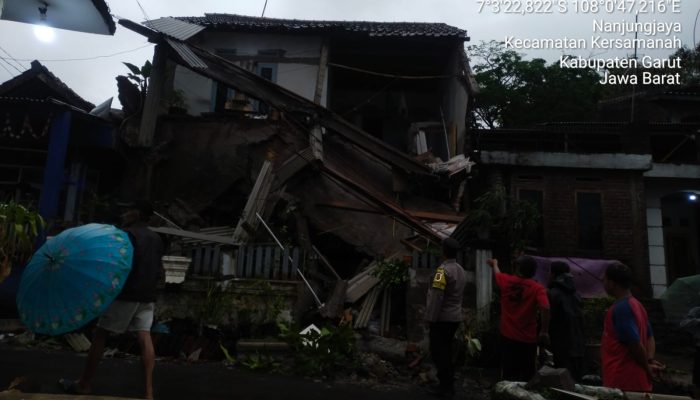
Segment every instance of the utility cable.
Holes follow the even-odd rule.
[[[0,45],[0,50],[7,55],[8,58],[13,61],[22,68],[27,69],[23,66],[14,58],[2,47]],[[5,60],[7,63],[9,65],[19,72],[20,73],[24,72],[18,68],[14,65],[10,63],[9,62],[7,58]]]
[[[264,17],[268,1],[269,0],[265,0],[264,6],[262,11],[261,18]]]
[[[11,78],[15,76],[13,72],[8,69],[3,63],[0,63],[0,67],[1,67],[6,71],[7,71]]]
[[[110,54],[106,55],[102,55],[84,58],[62,59],[40,59],[35,61],[46,62],[61,62],[82,61],[86,61],[98,59],[103,58],[107,58],[112,57],[118,55],[130,53],[144,48],[153,45],[152,43],[148,43],[144,45],[133,49],[132,49]],[[22,61],[29,62],[34,60],[32,59],[17,59],[17,61]],[[4,57],[0,57],[0,60],[7,60],[8,58]]]
[[[137,3],[142,13],[146,20],[150,20],[150,19],[147,14],[145,10],[141,4],[139,0],[136,0]]]
[[[406,79],[410,80],[413,79],[417,80],[428,79],[441,79],[448,78],[457,77],[460,75],[427,75],[423,76],[409,75],[398,75],[378,72],[345,65],[341,64],[333,63],[329,63],[326,65],[344,69],[345,69],[372,75],[385,77],[399,79]]]

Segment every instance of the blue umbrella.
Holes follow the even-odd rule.
[[[43,334],[56,335],[74,330],[86,324],[101,314],[120,292],[130,272],[133,254],[133,248],[126,232],[109,225],[97,224],[90,224],[66,230],[48,241],[33,255],[23,273],[17,298],[17,305],[21,320],[32,331]]]

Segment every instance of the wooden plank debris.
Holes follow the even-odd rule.
[[[391,287],[388,286],[384,288],[383,294],[381,314],[380,335],[384,336],[388,333],[390,329],[391,315]]]
[[[345,301],[349,303],[354,303],[368,292],[380,282],[380,280],[371,274],[377,269],[377,264],[376,261],[370,264],[367,268],[352,278],[348,282],[348,288],[346,292],[346,296]]]
[[[317,256],[321,264],[328,268],[339,281],[341,278],[334,268],[333,268],[329,262],[318,249],[313,245],[312,244],[312,249]]]
[[[237,245],[233,238],[229,237],[219,236],[215,235],[203,234],[198,232],[194,232],[164,227],[149,227],[149,229],[155,232],[173,236],[195,239],[208,242],[232,245]]]
[[[273,168],[272,164],[269,160],[265,160],[262,166],[252,190],[249,196],[240,219],[236,227],[233,237],[237,243],[247,243],[250,239],[255,230],[259,224],[256,214],[264,212],[265,204],[271,189],[274,178]]]
[[[358,316],[355,320],[354,328],[366,328],[368,324],[377,301],[383,289],[383,288],[379,286],[375,286],[369,293],[365,298],[363,302]]]
[[[340,317],[341,315],[344,304],[345,294],[347,290],[348,283],[344,280],[340,280],[335,283],[334,289],[331,295],[324,305],[320,310],[320,314],[325,318],[329,318],[334,319]]]

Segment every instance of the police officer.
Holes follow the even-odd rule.
[[[429,326],[429,336],[431,356],[438,372],[439,385],[434,394],[446,396],[452,396],[454,392],[454,366],[452,360],[452,345],[454,336],[459,325],[463,318],[462,307],[464,290],[466,282],[466,275],[464,269],[455,260],[460,245],[455,239],[447,238],[442,242],[443,262],[436,270],[428,290],[425,319]]]

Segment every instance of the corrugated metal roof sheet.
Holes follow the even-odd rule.
[[[147,21],[142,24],[152,29],[174,38],[185,41],[205,29],[205,27],[182,20],[170,17],[166,17],[153,20]]]
[[[263,18],[231,14],[219,14],[213,13],[200,17],[174,17],[180,20],[213,29],[265,32],[313,32],[355,34],[362,34],[374,37],[435,37],[468,40],[467,31],[442,23],[396,22],[341,21],[300,20],[292,19]]]
[[[195,55],[187,45],[181,42],[169,39],[166,39],[170,45],[181,57],[181,58],[193,68],[200,69],[204,69],[208,68],[207,64],[203,61],[196,55]]]

